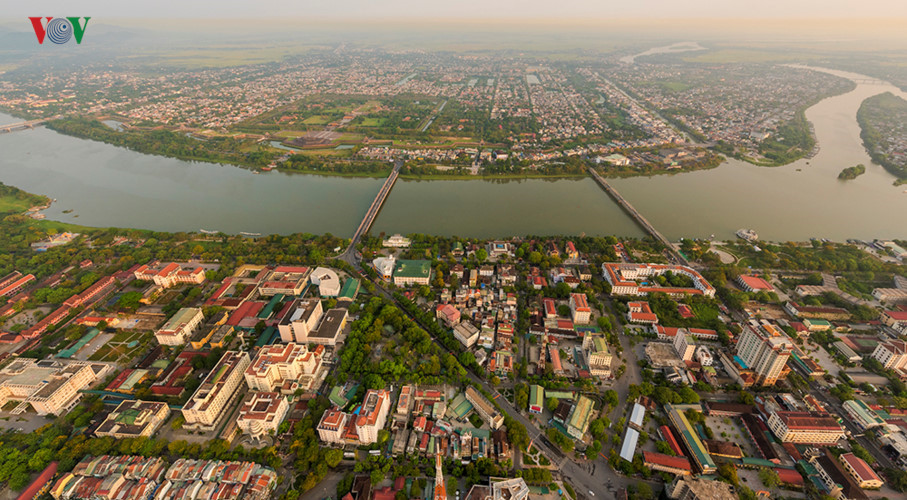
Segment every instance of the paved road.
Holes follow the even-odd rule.
[[[370,228],[395,182],[403,163],[403,159],[397,159],[394,168],[379,191],[353,236],[348,247],[338,258],[357,268],[359,264],[356,254],[356,245],[363,234]]]
[[[591,462],[586,461],[578,462],[562,453],[557,445],[551,442],[537,426],[519,411],[502,395],[486,381],[467,370],[469,380],[494,396],[495,400],[504,412],[524,426],[533,444],[547,455],[553,464],[557,464],[561,474],[576,489],[576,493],[588,499],[594,496],[598,498],[614,498],[616,490],[643,480],[625,477],[614,472],[602,456]],[[622,401],[626,400],[629,383],[641,383],[639,369],[635,362],[636,355],[629,346],[628,339],[623,338],[625,354],[628,358],[627,372],[616,388]],[[377,292],[395,304],[403,311],[404,309],[381,283],[375,283]],[[434,337],[434,342],[443,350],[457,356],[458,352],[450,351]],[[427,331],[431,331],[416,318],[407,314],[410,319]],[[650,481],[656,491],[661,481]],[[624,406],[619,404],[619,411],[623,411]],[[594,495],[589,495],[590,490]]]

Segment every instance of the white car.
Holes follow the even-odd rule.
[[[594,492],[590,490],[589,489],[589,494],[593,497],[595,496]]]

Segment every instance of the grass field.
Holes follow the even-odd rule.
[[[89,358],[91,361],[124,362],[128,361],[143,351],[153,336],[149,332],[119,331],[112,340],[100,348]],[[127,345],[134,340],[138,343],[130,349]]]
[[[322,115],[314,115],[305,119],[302,123],[308,125],[323,125],[327,124],[331,120],[327,117]]]
[[[281,130],[278,132],[274,133],[275,136],[287,138],[295,138],[304,135],[306,131],[292,130]]]
[[[673,81],[660,81],[656,84],[663,89],[670,92],[682,92],[687,90],[692,87],[688,83]]]
[[[383,125],[386,119],[378,118],[365,118],[359,126],[368,127],[375,127]]]

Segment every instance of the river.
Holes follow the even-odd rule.
[[[669,239],[676,240],[682,237],[708,237],[713,233],[720,239],[731,239],[738,228],[752,228],[764,239],[778,241],[800,241],[815,237],[835,240],[907,237],[907,195],[902,187],[892,186],[895,177],[871,161],[862,144],[856,113],[864,99],[888,91],[907,100],[907,94],[890,84],[858,83],[854,91],[823,100],[806,111],[806,117],[814,126],[820,149],[814,158],[801,160],[782,167],[759,167],[737,160],[730,160],[715,169],[675,175],[616,179],[610,183]],[[866,173],[853,181],[839,181],[837,177],[841,169],[862,163],[867,167]],[[859,81],[873,79],[859,74],[816,68],[814,69]]]
[[[131,227],[164,231],[216,230],[231,233],[289,234],[294,232],[329,233],[345,237],[352,236],[384,179],[275,173],[256,174],[233,166],[194,162],[143,154],[102,143],[74,138],[41,127],[0,135],[0,182],[58,199],[45,213],[49,219],[97,227]],[[419,231],[437,234],[482,237],[514,235],[583,234],[643,236],[641,229],[590,179],[553,181],[537,179],[500,182],[466,181],[398,181],[378,219],[373,234],[383,230],[408,233]],[[0,113],[0,124],[18,122],[16,118]]]
[[[0,134],[0,181],[59,200],[44,213],[51,219],[98,227],[133,227],[166,231],[217,230],[227,232],[278,233],[311,232],[351,236],[381,185],[382,179],[315,176],[273,172],[257,175],[240,168],[147,155],[104,144],[61,135],[44,128]],[[865,98],[887,91],[906,98],[905,94],[890,84],[858,83],[854,91],[824,100],[807,110],[806,117],[813,123],[821,149],[816,157],[781,167],[759,167],[733,159],[715,169],[690,173],[611,180],[613,186],[668,238],[703,237],[733,238],[737,228],[754,228],[762,239],[773,240],[907,238],[907,193],[891,184],[895,178],[870,160],[861,143],[855,112]],[[591,179],[483,181],[398,181],[374,224],[372,233],[426,233],[472,237],[566,234],[641,236],[642,232]],[[838,181],[841,169],[860,163],[868,166],[865,174],[852,181]],[[848,73],[824,70],[856,81],[870,78]],[[0,123],[18,122],[14,117],[0,113]]]

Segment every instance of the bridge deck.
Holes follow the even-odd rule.
[[[593,177],[598,183],[644,230],[667,247],[670,252],[679,260],[685,264],[688,264],[687,260],[676,250],[671,242],[664,236],[614,188],[599,174],[592,168],[588,168]]]

